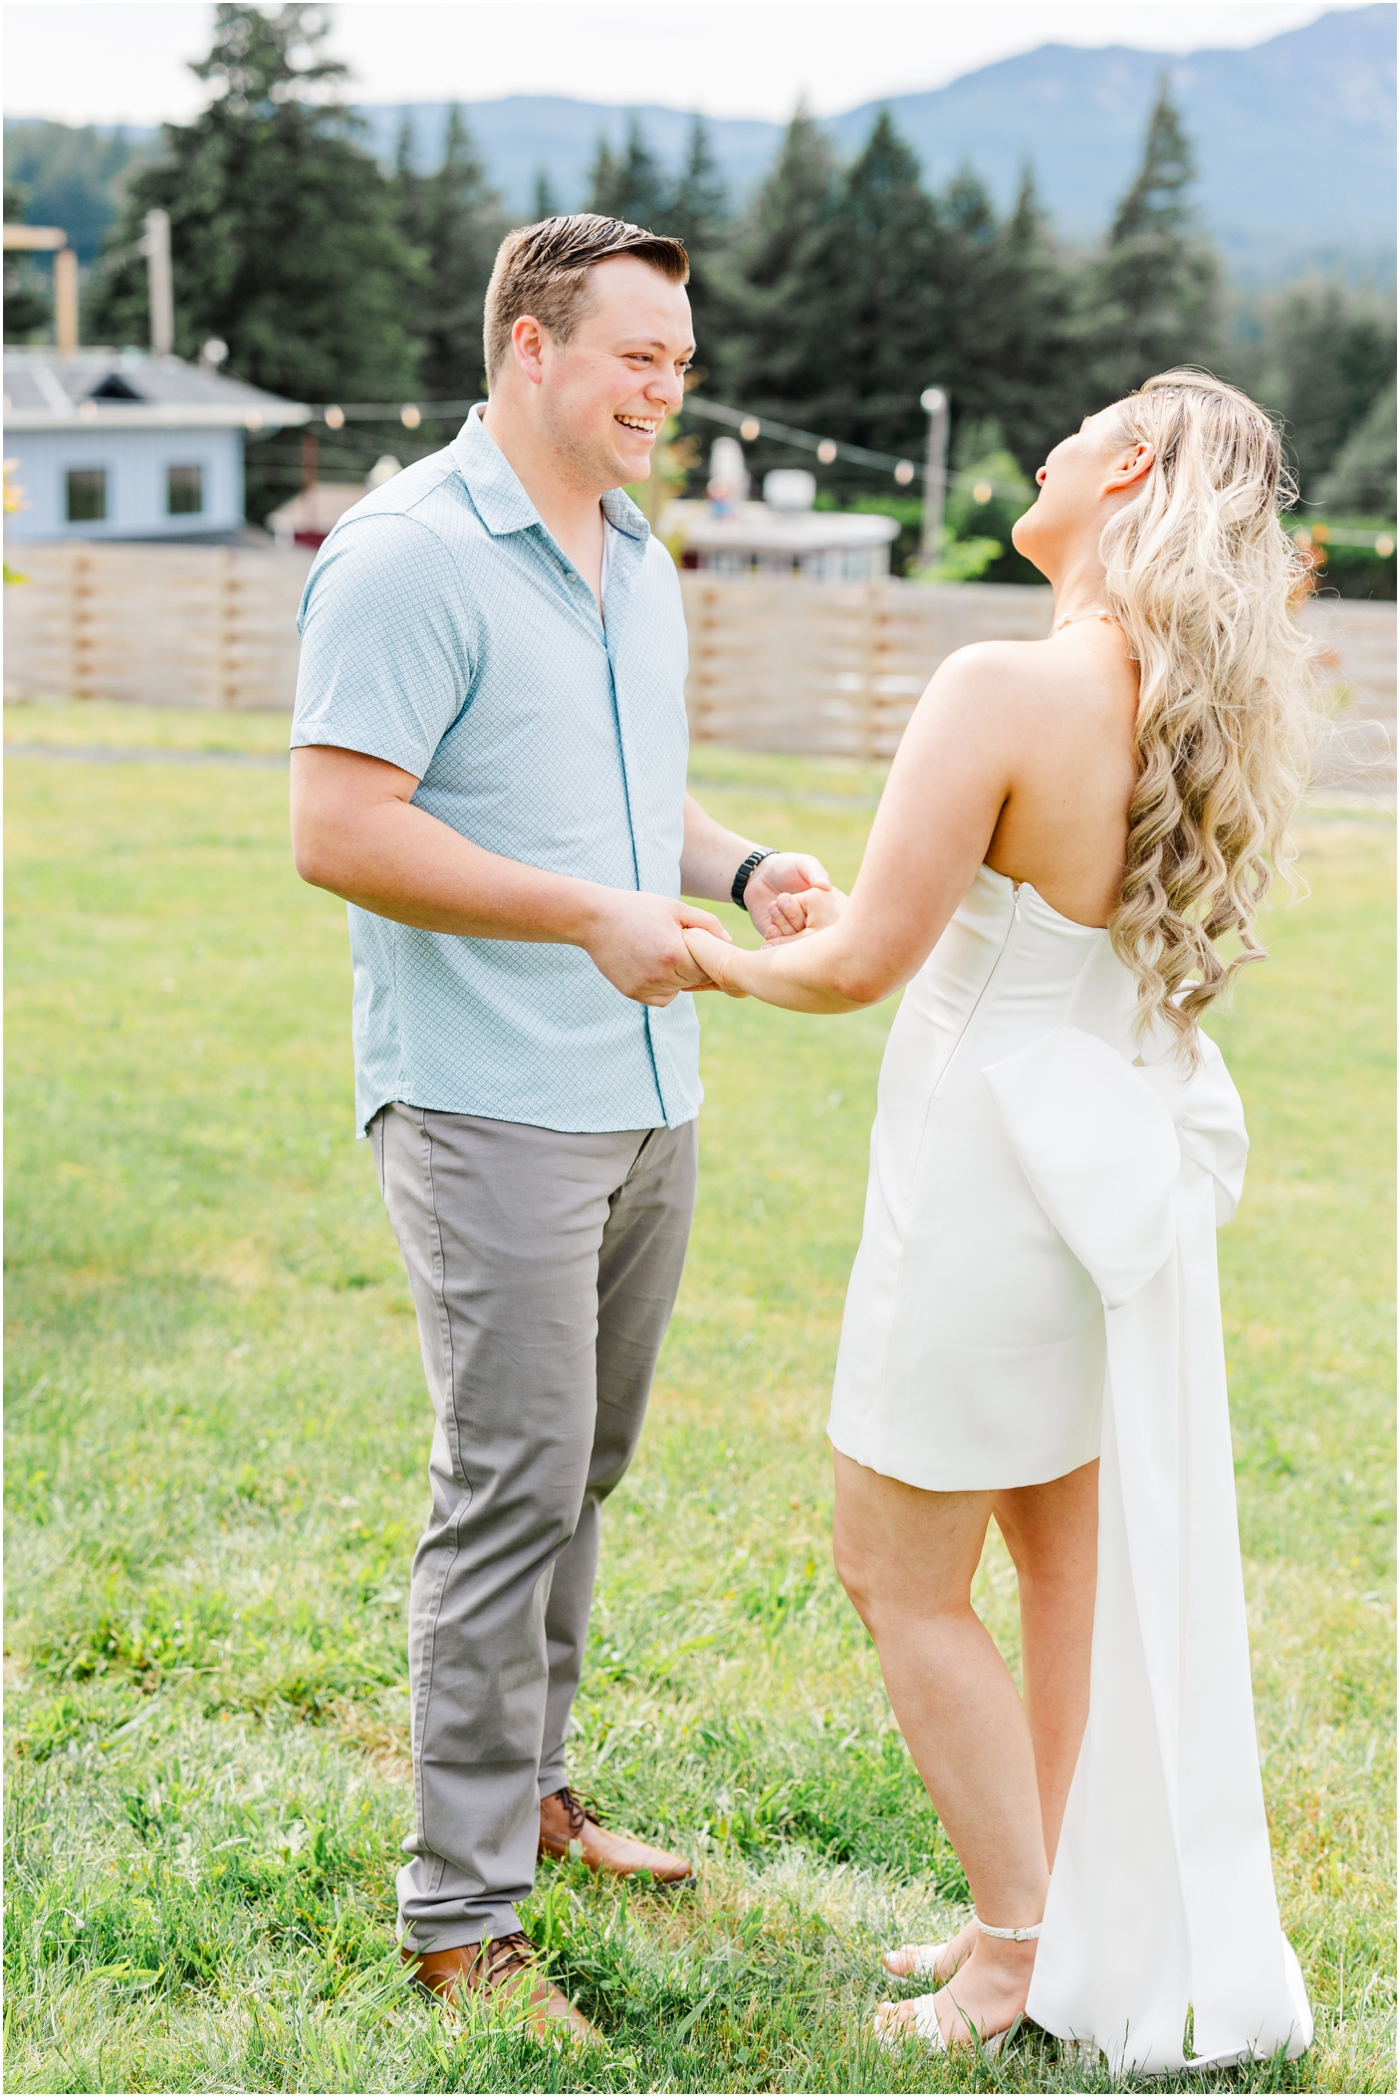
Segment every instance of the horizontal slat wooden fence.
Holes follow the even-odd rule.
[[[1050,591],[1009,585],[924,585],[889,579],[871,584],[824,585],[801,579],[684,575],[680,578],[691,649],[687,699],[693,739],[761,750],[880,760],[892,756],[920,692],[946,654],[977,639],[1039,639],[1050,629]],[[6,590],[6,695],[15,698],[83,698],[199,708],[290,709],[297,667],[296,610],[312,556],[301,550],[64,543],[15,546],[10,558],[29,579]],[[1324,646],[1326,678],[1348,693],[1342,732],[1322,755],[1322,783],[1382,793],[1394,788],[1396,606],[1323,600],[1302,614]]]
[[[822,585],[799,579],[728,578],[689,572],[681,577],[691,655],[687,697],[693,739],[761,749],[874,759],[892,757],[915,702],[945,655],[978,639],[1043,639],[1051,624],[1051,592],[1011,585],[924,585],[889,579],[872,584]]]
[[[168,547],[63,542],[14,546],[9,560],[27,579],[5,589],[5,688],[7,697],[89,699],[194,708],[290,709],[295,689],[298,646],[295,617],[311,559],[310,553],[228,547]]]

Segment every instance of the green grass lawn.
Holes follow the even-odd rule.
[[[577,1867],[545,1868],[527,1919],[606,2043],[566,2057],[484,2028],[452,2028],[403,1985],[394,1949],[392,1875],[407,1826],[404,1590],[424,1498],[429,1419],[408,1296],[365,1146],[353,1143],[344,911],[295,881],[286,849],[285,782],[274,768],[12,760],[9,817],[8,2083],[11,2090],[926,2090],[928,2055],[878,2056],[864,2033],[883,1941],[943,1931],[966,1891],[890,1718],[870,1646],[831,1574],[824,1414],[845,1279],[858,1232],[874,1083],[890,1009],[821,1022],[704,1000],[703,1198],[641,1457],[611,1506],[573,1776],[617,1821],[701,1855],[700,1888],[678,1896],[595,1885]],[[1318,2044],[1302,2064],[1193,2079],[1190,2087],[1392,2091],[1389,1389],[1390,838],[1378,818],[1327,814],[1305,830],[1310,899],[1277,919],[1274,953],[1216,1027],[1245,1097],[1255,1145],[1244,1208],[1221,1242],[1259,1716],[1283,1907],[1318,2009]],[[698,751],[705,800],[743,831],[816,849],[849,881],[879,785],[875,771]],[[14,739],[276,749],[286,723],[82,708],[12,711]],[[995,2066],[969,2059],[936,2069],[937,2088],[1093,2089],[1108,2082],[1028,2033]],[[998,1547],[979,1575],[979,1606],[1014,1653],[1014,1584]]]

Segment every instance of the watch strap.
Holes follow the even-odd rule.
[[[756,848],[741,863],[734,877],[731,887],[731,899],[737,908],[744,908],[744,895],[749,878],[762,861],[773,854],[776,848]]]

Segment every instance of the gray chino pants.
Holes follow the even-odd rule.
[[[601,1503],[624,1475],[640,1434],[655,1362],[679,1285],[696,1185],[697,1127],[573,1134],[396,1104],[383,1108],[370,1130],[383,1195],[408,1273],[436,1425],[430,1454],[431,1514],[413,1563],[408,1614],[416,1829],[397,1881],[403,1942],[422,1952],[498,1937],[518,1927],[515,1905],[533,1886],[540,1799],[565,1784],[564,1742],[583,1657],[599,1548]]]

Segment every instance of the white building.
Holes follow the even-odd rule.
[[[236,533],[243,527],[243,446],[245,434],[301,424],[312,418],[310,408],[176,358],[137,350],[81,349],[62,357],[50,349],[4,348],[4,449],[25,506],[5,519],[12,540],[206,540]]]
[[[660,532],[684,568],[733,575],[798,575],[819,582],[861,582],[888,575],[891,542],[898,536],[899,523],[883,514],[815,510],[816,480],[802,470],[774,470],[765,477],[763,502],[746,500],[749,478],[737,441],[720,438],[713,447],[709,501],[683,500],[670,502],[661,519]]]

